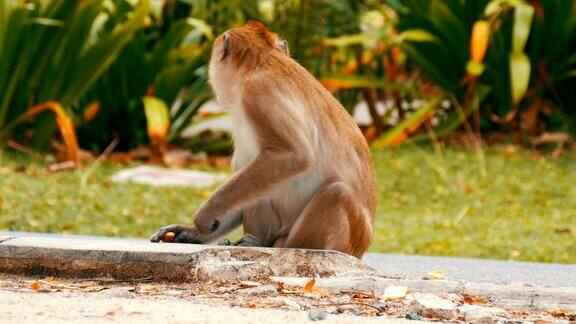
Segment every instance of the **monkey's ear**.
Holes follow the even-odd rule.
[[[277,41],[277,46],[289,56],[290,55],[288,43],[287,41],[282,39]]]
[[[230,36],[226,32],[223,36],[223,41],[222,52],[221,56],[220,61],[224,60],[228,55],[230,50]]]

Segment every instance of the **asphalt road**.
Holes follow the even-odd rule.
[[[520,283],[527,283],[540,286],[563,287],[576,287],[576,265],[507,261],[445,257],[368,253],[363,257],[363,262],[377,270],[386,273],[422,276],[433,270],[441,269],[445,271],[447,279],[465,280],[470,282],[499,284]],[[0,231],[0,236],[24,236],[28,235],[37,236],[59,236],[55,234],[12,232]],[[98,237],[105,240],[105,237]]]
[[[460,258],[386,254],[376,253],[367,253],[363,259],[364,263],[384,273],[393,273],[422,276],[433,270],[440,269],[445,271],[447,279],[465,280],[471,282],[501,284],[518,283],[529,283],[535,285],[557,287],[576,287],[576,265],[553,264],[526,262],[504,261]]]

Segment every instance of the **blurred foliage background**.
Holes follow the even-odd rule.
[[[427,140],[464,129],[474,133],[501,132],[513,135],[519,141],[551,131],[576,131],[576,27],[575,2],[571,0],[540,1],[506,0],[460,1],[349,0],[289,1],[263,0],[231,1],[209,0],[28,1],[6,0],[0,4],[0,138],[3,143],[9,138],[37,149],[48,149],[52,139],[60,137],[66,145],[68,158],[79,159],[75,147],[101,152],[116,139],[118,150],[127,150],[149,143],[158,150],[179,140],[179,135],[212,94],[207,84],[206,66],[212,39],[223,31],[252,19],[261,20],[288,41],[294,58],[320,79],[342,102],[352,114],[359,103],[367,105],[372,123],[363,127],[367,138],[379,148],[398,145],[408,140]]]
[[[576,243],[573,226],[575,209],[571,194],[573,154],[568,152],[559,162],[537,162],[531,149],[543,147],[557,157],[573,144],[572,137],[576,132],[576,0],[111,0],[0,0],[0,153],[8,146],[34,157],[53,151],[60,162],[69,161],[75,167],[100,155],[128,164],[137,159],[173,166],[174,150],[226,155],[231,151],[230,135],[203,130],[190,135],[189,129],[200,123],[226,114],[205,108],[215,104],[207,79],[207,65],[212,42],[217,35],[252,18],[261,21],[289,42],[291,56],[316,76],[358,121],[367,140],[372,144],[384,211],[379,211],[375,249],[414,253],[464,255],[546,261],[576,262],[572,252]],[[165,219],[175,205],[182,210],[175,217],[186,223],[194,209],[210,195],[206,191],[190,193],[192,201],[179,199],[181,190],[121,187],[111,196],[107,176],[118,166],[106,166],[101,174],[90,166],[74,173],[43,179],[32,162],[10,156],[5,163],[9,167],[0,172],[9,185],[0,186],[0,226],[7,228],[112,235],[144,235],[172,219]],[[465,157],[450,148],[443,150],[444,141],[470,144],[475,150]],[[27,195],[51,195],[45,200],[27,204]],[[102,216],[105,227],[93,227],[93,215]],[[487,144],[515,145],[483,152]],[[31,165],[20,175],[4,176],[24,165]],[[551,239],[540,238],[541,229],[553,234]],[[47,218],[42,216],[47,207],[52,214]],[[529,149],[517,154],[517,146]],[[168,210],[162,199],[172,202]],[[545,216],[552,213],[554,222]]]

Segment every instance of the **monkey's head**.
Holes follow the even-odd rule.
[[[287,42],[274,33],[267,29],[265,25],[257,21],[250,21],[242,26],[231,29],[219,36],[214,43],[212,55],[212,60],[225,61],[225,60],[236,61],[244,59],[255,59],[249,55],[259,56],[278,52],[289,56],[289,51]]]
[[[225,32],[216,39],[213,46],[210,64],[210,79],[220,79],[217,74],[225,74],[228,79],[231,73],[237,72],[242,69],[247,71],[254,67],[262,64],[272,57],[280,55],[285,57],[290,55],[287,42],[274,33],[267,29],[265,25],[256,21],[251,21],[239,27],[233,28]]]

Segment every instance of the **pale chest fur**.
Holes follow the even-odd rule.
[[[239,170],[241,168],[258,156],[259,150],[257,138],[253,128],[246,116],[242,107],[236,105],[232,105],[229,107],[229,111],[232,121],[233,129],[234,151],[232,159],[232,166],[235,171]]]

